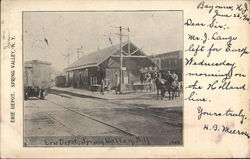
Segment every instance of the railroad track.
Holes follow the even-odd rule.
[[[142,107],[130,104],[125,104],[119,103],[112,101],[107,100],[99,98],[99,99],[95,101],[90,100],[92,101],[85,99],[87,98],[82,98],[81,100],[92,103],[99,104],[103,104],[102,102],[98,102],[98,100],[101,100],[105,101],[107,103],[114,104],[120,106],[125,106],[131,108],[140,109],[138,110],[142,111],[147,114],[161,119],[165,122],[164,123],[174,126],[178,126],[179,127],[183,126],[183,122],[182,120],[180,121],[169,117],[164,115],[164,116],[158,114],[162,114],[163,113],[156,110],[149,111],[147,108],[142,108]],[[64,96],[66,95],[62,95],[51,92],[51,94],[54,94],[60,96]],[[142,112],[129,111],[132,113],[136,113],[137,114]],[[69,97],[67,96],[67,98],[71,98]],[[170,114],[169,112],[168,114]],[[155,113],[152,113],[153,112]]]
[[[170,125],[178,126],[182,126],[183,125],[181,120],[181,122],[180,122],[176,120],[166,116],[163,116],[155,113],[159,113],[158,111],[154,110],[152,111],[154,112],[153,114],[151,110],[151,113],[148,109],[140,107],[141,106],[137,106],[130,104],[125,104],[114,102],[110,102],[109,100],[109,104],[110,103],[118,105],[132,107],[132,108],[139,109],[141,111],[145,111],[143,112],[148,114],[149,115],[153,115],[151,116],[157,117],[165,120],[164,121],[164,122]],[[130,111],[133,113],[137,113],[138,114],[137,112],[133,111],[134,112]],[[139,113],[141,113],[140,111]]]
[[[65,109],[66,110],[70,111],[81,116],[92,120],[107,126],[117,130],[121,132],[130,136],[140,136],[134,133],[129,132],[123,128],[116,126],[112,125],[109,123],[103,121],[87,114],[85,113],[79,112],[64,106],[60,104],[54,102],[47,99],[46,100],[46,101],[56,105],[57,106]],[[47,113],[48,116],[54,120],[55,120],[62,125],[68,129],[64,124],[59,121],[49,114]],[[73,134],[73,136],[76,136],[76,134]]]
[[[67,131],[68,132],[73,136],[77,136],[77,134],[73,132],[71,131],[73,130],[71,130],[64,124],[55,118],[50,114],[46,112],[44,113],[53,120],[55,121],[64,127]]]

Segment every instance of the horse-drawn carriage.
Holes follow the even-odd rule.
[[[166,92],[168,92],[169,96],[169,100],[172,100],[176,97],[181,95],[180,94],[183,90],[183,86],[182,81],[178,81],[178,75],[177,75],[173,72],[171,75],[170,71],[162,71],[158,74],[161,74],[161,76],[157,76],[155,79],[155,83],[157,91],[157,95],[159,95],[159,91],[161,92],[161,96],[162,98],[164,97]]]
[[[165,93],[168,92],[169,96],[169,99],[172,100],[176,97],[179,96],[182,91],[182,82],[178,80],[178,75],[173,72],[171,75],[170,71],[160,70],[142,70],[140,71],[141,75],[140,77],[141,85],[145,86],[144,88],[151,91],[155,90],[157,91],[157,95],[159,95],[159,91],[162,98],[165,97]]]
[[[35,60],[31,60],[33,61],[29,61],[25,62],[24,67],[24,99],[28,101],[29,97],[37,97],[40,99],[45,99],[45,97],[47,94],[47,90],[50,88],[51,84],[51,64],[47,62]]]

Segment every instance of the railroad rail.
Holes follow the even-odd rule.
[[[54,102],[47,99],[45,100],[47,101],[58,106],[59,107],[60,107],[72,112],[87,118],[102,124],[115,129],[120,131],[121,132],[130,136],[139,136],[139,135],[132,133],[131,133],[126,130],[124,130],[124,129],[110,124],[106,122],[100,120],[96,118],[85,113],[79,112],[64,106],[60,104]],[[54,120],[55,120],[61,124],[64,125],[65,128],[65,125],[58,121],[54,118]],[[51,117],[51,116],[49,113],[48,115]]]
[[[161,112],[154,110],[153,111],[154,113],[149,112],[148,109],[140,107],[141,106],[138,106],[130,104],[125,104],[119,103],[112,101],[107,100],[105,99],[99,98],[97,99],[102,100],[108,103],[113,104],[120,106],[124,106],[132,108],[140,109],[141,111],[145,111],[143,112],[153,116],[164,120],[164,123],[175,126],[183,126],[183,121],[180,121],[170,118],[166,116],[159,115],[160,112],[161,114]],[[97,101],[99,100],[91,101],[87,100],[86,98],[82,98],[81,100],[97,104],[98,104],[102,103]],[[51,92],[51,94],[53,94],[64,97],[64,95],[60,95],[60,93],[58,94]],[[67,98],[70,98],[68,95]],[[133,112],[131,113],[135,113],[137,112]]]

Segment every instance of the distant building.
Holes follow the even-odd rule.
[[[182,63],[183,57],[183,51],[179,50],[178,51],[168,52],[155,55],[150,56],[150,57],[158,66],[161,71],[175,71],[179,78],[179,80],[182,80],[183,68],[183,61]]]
[[[117,85],[117,76],[120,76],[120,44],[118,44],[110,47],[98,50],[95,52],[83,56],[72,64],[68,66],[65,70],[67,73],[67,82],[75,88],[81,88],[90,89],[90,86],[99,85],[101,84],[102,80],[109,81],[111,90]],[[123,72],[122,84],[127,85],[140,81],[140,70],[145,68],[152,67],[158,67],[144,52],[131,42],[122,42],[123,58]]]

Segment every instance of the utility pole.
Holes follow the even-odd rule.
[[[69,52],[65,55],[63,55],[67,58],[68,64],[69,66],[69,59],[70,55]]]
[[[77,59],[79,59],[80,48],[77,48]]]
[[[70,78],[69,72],[67,72],[67,85],[69,85],[69,76]],[[66,56],[68,59],[68,67],[69,65],[69,55],[70,57],[69,50]]]
[[[70,53],[69,49],[68,52],[65,54],[62,55],[67,58],[67,62],[69,66],[69,60],[72,53]]]
[[[122,37],[124,36],[128,36],[128,42],[129,40],[129,35],[123,35],[122,32],[123,29],[128,31],[129,34],[129,28],[125,28],[121,26],[118,27],[114,26],[110,26],[113,28],[119,28],[119,34],[118,34],[120,38],[120,77],[119,81],[120,85],[120,94],[123,93],[123,53],[122,46],[123,48],[122,43]],[[128,44],[129,46],[128,46],[129,48],[129,53],[130,55],[130,43]],[[115,34],[117,34],[116,32]]]
[[[69,64],[69,58],[70,54],[68,52],[67,56],[68,60],[68,66]]]
[[[77,59],[81,58],[80,57],[80,49],[82,52],[83,46],[79,47],[81,48],[77,48]]]
[[[120,28],[120,94],[121,94],[123,90],[122,89],[122,85],[123,79],[122,81],[123,75],[122,71],[123,65],[122,63],[123,61],[122,57],[123,59],[122,54],[122,27],[120,26],[119,30]]]
[[[128,53],[130,56],[130,36],[129,35],[130,31],[128,26],[127,30],[128,28]]]
[[[67,47],[67,51],[68,51],[66,55],[64,53],[63,57],[64,55],[67,59],[68,63],[69,66],[69,59],[70,55],[69,51],[69,47],[68,45]],[[67,46],[69,41],[67,39],[66,38],[66,40]]]

